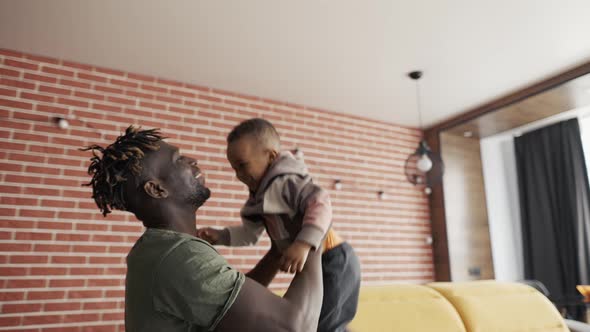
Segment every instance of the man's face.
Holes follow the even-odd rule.
[[[172,200],[180,204],[190,204],[196,208],[200,207],[210,196],[210,191],[205,185],[205,179],[199,168],[195,159],[181,154],[178,148],[165,142],[161,141],[159,150],[147,154],[144,160],[145,171],[151,176],[157,179],[169,194],[167,198]]]
[[[227,154],[227,158],[235,172],[238,179],[243,183],[247,185],[250,191],[255,192],[267,169],[273,160],[271,151],[260,145],[252,135],[246,135],[228,145]]]

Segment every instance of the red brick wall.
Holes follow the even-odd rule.
[[[403,161],[413,151],[419,139],[418,130],[337,114],[302,106],[114,70],[25,54],[8,50],[0,50],[0,310],[0,331],[123,331],[125,255],[142,231],[142,225],[127,213],[116,212],[103,219],[90,198],[90,188],[80,186],[89,179],[85,171],[89,155],[76,149],[84,145],[109,142],[130,124],[158,127],[188,154],[199,159],[213,193],[211,198],[198,213],[197,224],[221,226],[239,223],[239,208],[246,197],[245,187],[236,180],[225,158],[225,135],[239,121],[252,117],[263,117],[273,122],[282,136],[284,149],[301,148],[311,171],[319,184],[330,191],[333,202],[335,229],[355,247],[362,263],[364,284],[406,282],[427,282],[433,280],[432,251],[425,239],[430,233],[429,214],[426,197],[406,182],[403,173]],[[253,265],[270,244],[265,238],[257,247],[220,249],[233,266],[245,271]],[[70,119],[70,128],[59,130],[51,120],[56,116]],[[274,288],[284,288],[290,279],[282,274],[274,284]],[[332,188],[334,179],[341,179],[343,187],[339,192]],[[380,189],[387,193],[388,199],[379,200],[377,193]]]

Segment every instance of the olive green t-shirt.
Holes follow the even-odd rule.
[[[245,276],[237,270],[232,269],[221,255],[205,241],[189,235],[172,231],[148,228],[136,243],[127,257],[127,268],[125,302],[125,323],[127,332],[173,331],[210,331],[214,329],[233,303],[245,280]]]

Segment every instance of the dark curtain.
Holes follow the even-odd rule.
[[[559,307],[566,310],[571,318],[580,320],[584,315],[585,308],[582,304],[582,297],[576,289],[576,285],[588,283],[589,265],[590,206],[589,202],[590,194],[578,120],[572,119],[527,133],[515,139],[515,146],[521,208],[525,278],[539,280],[548,288],[551,300]]]

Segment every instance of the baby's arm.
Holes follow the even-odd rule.
[[[207,227],[198,229],[197,236],[213,245],[240,246],[246,246],[256,244],[264,230],[264,226],[262,222],[256,222],[243,218],[242,221],[242,225],[227,227],[223,229],[218,229]]]

